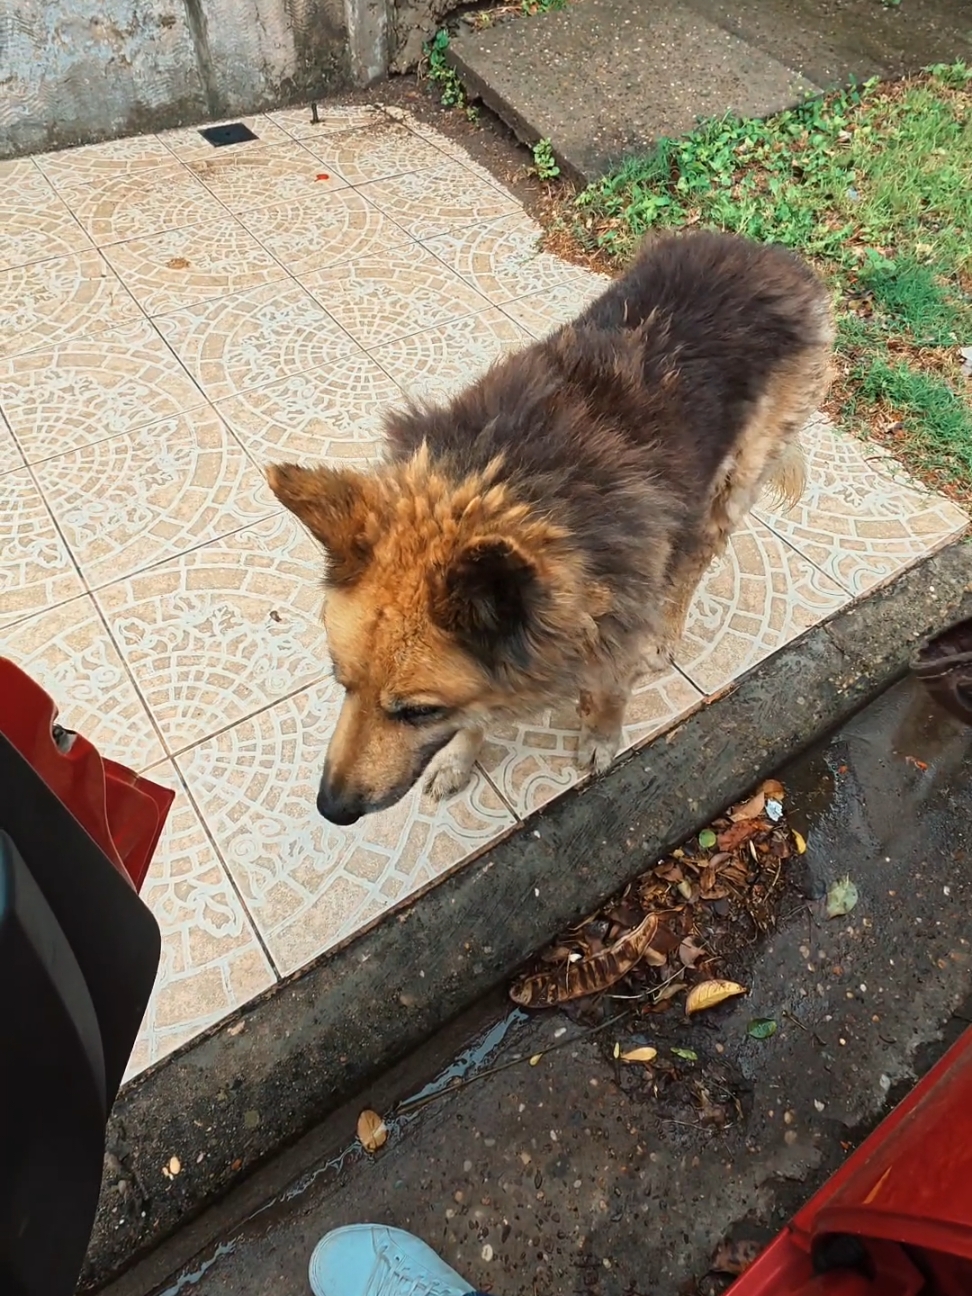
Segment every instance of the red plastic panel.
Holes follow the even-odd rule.
[[[75,735],[68,751],[60,750],[52,729],[58,712],[55,703],[32,679],[11,662],[0,657],[0,730],[32,767],[136,890],[141,889],[175,793],[102,756],[82,735]]]
[[[837,1233],[860,1236],[876,1269],[875,1279],[859,1290],[873,1296],[968,1296],[972,1291],[972,1030],[968,1030],[766,1249],[749,1270],[733,1284],[726,1296],[846,1296],[856,1289],[827,1285],[834,1281],[859,1281],[855,1275],[829,1273],[814,1278],[808,1254],[813,1240]],[[902,1247],[908,1246],[913,1265]]]

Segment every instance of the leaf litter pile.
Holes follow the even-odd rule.
[[[726,1127],[743,1115],[741,1096],[747,1087],[720,1056],[701,1059],[694,1049],[669,1042],[685,1038],[684,1019],[704,1019],[707,1011],[748,991],[729,974],[744,950],[773,930],[785,904],[800,897],[793,861],[807,850],[803,837],[786,823],[784,786],[773,779],[765,781],[751,798],[739,804],[631,883],[624,893],[562,936],[509,988],[512,1001],[527,1009],[561,1008],[577,1022],[588,1026],[608,1022],[624,1009],[631,1043],[613,1043],[613,1058],[623,1087],[654,1099],[656,1114],[675,1123],[712,1131]],[[747,1034],[754,1040],[768,1040],[776,1030],[776,1022],[761,1017],[750,1022]],[[605,1033],[605,1049],[611,1049],[611,1037]]]

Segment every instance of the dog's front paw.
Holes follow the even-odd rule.
[[[578,755],[578,766],[582,772],[602,773],[612,764],[620,747],[621,737],[620,729],[611,734],[582,729],[579,740]]]
[[[434,758],[427,769],[424,781],[424,792],[436,801],[444,799],[457,793],[465,787],[471,777],[473,762],[468,761],[457,755],[451,754],[446,749]]]
[[[645,647],[642,660],[642,672],[647,675],[667,673],[672,668],[674,659],[674,645],[665,641],[648,643]]]

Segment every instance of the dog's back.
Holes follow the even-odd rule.
[[[669,390],[667,428],[657,425],[631,429],[631,435],[653,440],[666,431],[677,436],[681,448],[673,469],[691,459],[693,477],[709,478],[732,448],[769,390],[775,388],[802,423],[821,395],[834,336],[828,294],[807,263],[781,246],[757,244],[731,235],[704,232],[657,238],[647,243],[630,269],[582,313],[573,327],[579,335],[592,331],[617,335],[634,332],[639,335],[643,380],[647,391]],[[807,393],[777,389],[805,385]]]

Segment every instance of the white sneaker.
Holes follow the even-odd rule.
[[[475,1296],[467,1282],[443,1261],[421,1240],[400,1229],[370,1224],[360,1224],[337,1229],[325,1235],[316,1246],[310,1261],[309,1278],[314,1296]]]

